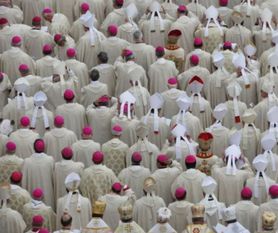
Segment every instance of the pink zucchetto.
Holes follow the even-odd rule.
[[[52,51],[52,46],[48,44],[46,44],[44,45],[42,51],[43,49],[43,52],[47,53],[51,53]]]
[[[195,38],[194,39],[194,46],[202,46],[203,44],[203,42],[201,38],[197,37]]]
[[[112,190],[118,193],[121,192],[122,188],[122,187],[121,183],[117,182],[115,182],[112,186]]]
[[[113,135],[117,135],[118,136],[122,134],[122,127],[119,125],[114,125],[112,128],[112,133]]]
[[[137,162],[141,162],[142,161],[142,157],[141,153],[136,151],[136,152],[133,153],[131,159],[133,160],[131,161]]]
[[[229,2],[229,0],[219,0],[219,5],[222,6],[227,6]]]
[[[19,171],[15,171],[11,174],[10,178],[12,182],[17,183],[21,182],[23,174],[22,176],[22,173]]]
[[[33,199],[37,200],[42,199],[44,195],[43,190],[44,189],[39,188],[35,188],[32,193],[32,195]]]
[[[41,23],[41,19],[42,20],[40,16],[35,16],[34,18],[33,16],[32,23],[38,24]]]
[[[56,43],[62,40],[63,38],[62,34],[55,34],[54,36],[54,40]]]
[[[180,13],[185,13],[187,11],[187,7],[184,5],[179,5],[177,11]]]
[[[28,116],[23,116],[22,118],[21,116],[20,122],[21,126],[26,127],[30,125],[30,120]]]
[[[85,2],[83,3],[82,3],[80,7],[81,11],[83,14],[87,12],[90,8],[89,4]]]
[[[92,160],[95,164],[99,164],[103,162],[104,156],[104,155],[101,151],[97,151],[93,153]]]
[[[190,56],[190,60],[191,64],[197,66],[199,63],[199,59],[198,55],[193,54],[193,55]]]
[[[176,87],[178,84],[177,78],[176,77],[172,77],[168,79],[168,86],[171,87]]]
[[[28,72],[29,70],[29,66],[26,64],[21,64],[18,69],[19,69],[20,72]]]
[[[75,96],[74,91],[70,89],[66,89],[64,92],[64,99],[67,101],[72,101],[73,100]]]
[[[66,52],[68,57],[71,58],[75,57],[76,55],[76,50],[73,48],[68,48]]]
[[[251,199],[252,197],[252,190],[248,187],[244,187],[241,191],[241,197],[244,199]]]
[[[40,153],[44,152],[45,148],[45,144],[43,140],[41,139],[37,139],[34,143],[34,148],[37,153]]]
[[[118,32],[118,28],[117,25],[113,24],[109,25],[107,29],[108,33],[112,36],[116,36]]]
[[[84,127],[82,131],[83,134],[86,135],[91,135],[93,131],[91,127],[87,126],[88,127]]]
[[[22,40],[23,39],[19,36],[14,36],[13,38],[12,36],[11,43],[12,45],[16,46],[21,44]]]
[[[155,52],[160,53],[164,52],[165,51],[164,48],[165,47],[159,46],[157,48],[156,46]]]
[[[0,18],[0,25],[3,25],[8,24],[8,20],[5,18]]]
[[[54,125],[57,127],[62,127],[64,123],[64,119],[63,116],[59,115],[57,115],[54,119]]]
[[[196,157],[193,155],[189,155],[185,157],[185,163],[187,164],[191,164],[196,163]]]
[[[274,184],[275,185],[271,185],[269,188],[269,195],[273,198],[277,198],[278,196],[278,185]]]
[[[71,159],[73,156],[73,151],[70,147],[66,147],[62,149],[61,153],[63,158],[66,159]]]
[[[40,233],[50,233],[48,229],[44,228],[42,228],[37,232]]]
[[[157,162],[161,165],[167,165],[169,160],[167,155],[163,154],[159,154],[161,155],[158,155],[157,160]]]
[[[42,225],[44,221],[44,220],[43,216],[39,215],[35,215],[34,217],[33,215],[32,221],[32,225]]]
[[[225,41],[223,45],[223,48],[226,49],[232,49],[232,42],[228,41]]]
[[[177,200],[181,200],[185,198],[186,194],[186,190],[182,187],[178,187],[180,188],[177,188],[175,192],[175,196]]]
[[[6,144],[6,148],[7,152],[14,152],[16,149],[16,144],[14,142],[10,141],[9,140]]]
[[[47,7],[43,9],[42,13],[45,14],[49,14],[53,13],[53,10],[51,8]]]

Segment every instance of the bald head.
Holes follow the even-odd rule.
[[[138,30],[133,33],[133,38],[135,42],[141,42],[142,40],[142,33]]]

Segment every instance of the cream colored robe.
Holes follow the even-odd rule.
[[[268,98],[266,98],[262,100],[253,108],[256,113],[257,113],[257,116],[254,123],[255,123],[256,127],[257,127],[263,132],[269,128],[267,116],[267,113],[271,107],[269,102]],[[278,103],[277,104],[278,106]]]
[[[55,2],[56,7],[56,11],[65,15],[67,18],[70,24],[72,24],[74,20],[74,13],[73,9],[77,1],[75,0],[67,1],[59,0]]]
[[[108,14],[104,20],[104,21],[100,21],[100,23],[102,22],[101,27],[100,25],[100,29],[106,36],[107,34],[107,29],[109,25],[114,24],[118,26],[119,26],[125,23],[126,16],[124,8],[122,7],[123,8],[115,9],[115,8]]]
[[[167,87],[168,79],[171,77],[177,76],[178,74],[178,70],[177,70],[174,62],[163,58],[160,58],[149,67],[148,75],[150,80],[150,84],[149,91],[150,89],[150,94],[153,94],[157,92],[161,93],[167,90],[168,90],[168,85]]]
[[[254,193],[255,177],[251,177],[253,178],[249,178],[246,182],[246,186],[250,188],[253,192],[252,201],[255,205],[259,206],[264,203],[268,201],[269,197],[268,192],[268,190],[266,190],[266,186],[263,178],[261,177],[259,177],[258,185],[259,191],[259,196],[257,197],[254,196]],[[275,182],[275,181],[268,177],[267,176],[267,180],[269,185],[270,186],[276,183]]]
[[[159,17],[154,17],[154,25],[155,31],[153,32],[151,32],[151,24],[150,20],[146,19],[144,19],[140,22],[139,23],[139,27],[143,34],[145,44],[149,44],[155,47],[160,46],[164,47],[167,39],[167,35],[172,23],[170,20],[166,19],[162,19],[163,21],[164,27],[164,31],[161,31],[160,26],[160,22],[158,18]]]
[[[24,160],[16,155],[14,154],[7,154],[5,155],[0,157],[0,181],[1,183],[10,182],[10,178],[11,174],[15,171],[21,171],[22,169],[23,164]]]
[[[29,85],[29,87],[25,94],[30,97],[34,96],[36,92],[40,91],[41,84],[42,78],[38,76],[32,75],[26,75],[28,76],[24,76],[24,79],[28,81]]]
[[[68,59],[67,56],[67,49],[70,48],[75,48],[75,42],[69,35],[65,35],[66,41],[64,45],[65,46],[59,46],[57,43],[54,48],[54,52],[57,58],[60,60],[64,61]]]
[[[229,8],[225,6],[220,6],[216,9],[218,9],[219,16],[222,22],[224,22],[227,26],[229,28],[233,26],[233,22],[231,18],[231,14],[232,16],[233,9]]]
[[[90,6],[90,9],[95,16],[98,22],[103,22],[105,18],[113,9],[113,2],[112,2],[108,0],[89,0],[87,1]],[[82,0],[77,0],[76,5],[75,3],[74,11],[75,19],[79,18],[81,16],[80,9],[81,4],[85,1]]]
[[[16,97],[10,101],[3,109],[3,114],[2,114],[4,119],[14,120],[15,124],[14,125],[14,129],[17,129],[19,124],[20,118],[25,115],[26,115],[27,112],[32,109],[34,104],[33,99],[32,97],[26,97],[26,102],[27,108],[22,108],[18,109],[17,106],[17,101]]]
[[[222,125],[218,127],[213,127],[205,130],[208,131],[213,134],[213,140],[211,146],[211,152],[221,158],[224,156],[225,149],[229,146],[229,140],[230,130]]]
[[[226,87],[226,83],[227,79],[229,79],[230,74],[226,71],[225,72],[222,68],[218,69],[209,76],[208,81],[208,96],[207,101],[208,99],[210,103],[213,110],[218,104],[228,101],[227,100]]]
[[[74,73],[78,80],[80,87],[83,87],[89,84],[89,72],[87,67],[86,64],[83,63],[75,59],[67,59],[65,62],[67,67],[71,69]]]
[[[42,116],[42,111],[39,110],[36,119],[36,123],[34,131],[38,133],[41,136],[39,137],[43,137],[44,135],[47,130],[45,127],[44,123],[43,114]],[[50,129],[52,129],[53,128],[54,116],[52,112],[46,109],[46,113],[49,123]],[[34,111],[33,109],[26,112],[26,115],[32,120],[33,111]]]
[[[195,116],[191,113],[187,111],[182,116],[182,113],[178,113],[177,115],[173,116],[171,122],[170,126],[172,127],[176,124],[181,124],[185,126],[187,130],[187,132],[186,132],[193,140],[197,140],[197,139],[199,135],[203,129],[199,118]],[[178,115],[181,114],[181,116]]]
[[[241,143],[240,145],[243,155],[248,158],[249,161],[253,161],[258,152],[259,146],[258,147],[261,138],[260,131],[259,129],[251,125],[252,126],[247,126],[246,124],[241,130]]]
[[[11,83],[7,75],[5,74],[4,73],[4,77],[3,79],[0,83],[0,115],[2,115],[3,110],[4,106],[8,103],[8,99],[10,92],[10,91],[12,88],[12,87]]]
[[[205,68],[210,72],[214,71],[213,70],[212,57],[210,53],[204,50],[200,49],[194,49],[194,50],[187,54],[185,60],[185,70],[186,70],[192,67],[190,60],[190,57],[193,55],[197,55],[199,58],[199,66]]]
[[[12,7],[6,7],[2,5],[0,7],[0,18],[6,18],[8,20],[9,24],[21,24],[23,21],[23,13],[19,7],[15,5]]]
[[[78,162],[82,162],[86,168],[90,166],[92,162],[92,154],[97,151],[100,151],[100,144],[95,142],[92,140],[84,140],[82,139],[72,144],[72,148],[74,152],[73,159],[74,161]]]
[[[132,233],[145,233],[145,232],[136,222],[132,221],[133,222],[126,223],[120,222],[117,228],[116,227],[115,233],[128,233],[132,231]]]
[[[66,104],[59,105],[56,109],[56,115],[60,115],[64,117],[64,123],[65,121],[64,127],[74,132],[78,139],[81,139],[82,131],[82,130],[85,126],[87,124],[85,110],[84,106],[80,104],[76,103],[64,103]]]
[[[127,153],[129,148],[128,145],[123,142],[117,138],[112,138],[111,140],[107,142],[102,145],[102,150],[105,155],[104,162],[104,163],[108,168],[112,169],[117,177],[120,172],[120,171],[126,167],[126,164],[125,164]]]
[[[167,222],[165,223],[158,223],[153,226],[148,233],[161,233],[159,232],[164,231],[166,233],[177,233],[173,227]]]
[[[54,161],[52,157],[47,155],[43,153],[34,153],[34,154],[30,156],[31,157],[25,159],[22,170],[23,175],[22,182],[22,187],[29,191],[31,194],[34,189],[39,187],[43,189],[44,195],[44,199],[43,199],[45,203],[53,208],[54,208],[55,204],[54,199],[54,186],[53,177]]]
[[[86,227],[81,230],[81,233],[113,233],[109,226],[104,222],[102,218],[97,217],[93,217],[90,221]]]
[[[127,47],[132,51],[133,51],[135,58],[135,62],[143,67],[148,75],[149,75],[148,73],[150,66],[150,65],[154,63],[156,59],[155,56],[155,48],[152,46],[142,42],[141,43],[137,43],[131,44]]]
[[[149,103],[150,95],[148,91],[145,87],[133,86],[128,89],[128,91],[136,98],[135,107],[135,116],[139,119],[148,113],[149,107]]]
[[[240,193],[245,184],[246,180],[252,176],[251,172],[247,170],[237,170],[236,175],[226,175],[226,166],[221,168],[216,168],[212,170],[212,176],[216,181],[218,184],[216,194],[218,198],[219,201],[225,203],[227,207],[228,206],[232,204],[234,204],[241,200],[241,196]]]
[[[127,144],[129,146],[133,145],[137,140],[136,131],[136,127],[139,122],[140,121],[135,118],[134,118],[130,120],[125,116],[122,117],[116,116],[111,119],[111,126],[112,128],[115,124],[119,124],[122,128],[122,133],[120,137],[120,140]]]
[[[17,211],[21,214],[22,214],[23,208],[23,206],[27,203],[31,201],[31,197],[28,191],[17,185],[11,185],[11,196],[9,199],[9,207]]]
[[[55,8],[55,4],[53,0],[41,0],[34,2],[30,0],[22,0],[21,6],[24,14],[24,19],[23,23],[31,26],[33,17],[38,16],[40,16],[42,12],[45,7],[49,7],[53,9]],[[43,24],[45,23],[43,19]]]
[[[101,51],[103,51],[107,53],[108,57],[108,63],[113,65],[116,60],[122,53],[123,49],[126,49],[129,45],[129,43],[125,40],[119,38],[115,36],[111,37],[109,37],[101,42]]]
[[[114,96],[115,91],[116,75],[114,70],[114,66],[110,64],[100,64],[92,68],[92,70],[95,69],[99,71],[100,76],[99,81],[102,83],[106,84],[108,89],[108,95],[110,96]]]
[[[180,17],[171,25],[171,30],[179,29],[182,33],[182,35],[180,38],[177,44],[183,48],[186,55],[192,51],[193,49],[193,44],[192,42],[194,38],[194,33],[197,28],[199,24],[199,22],[197,18],[191,17],[193,18],[184,15]]]
[[[163,106],[161,110],[161,114],[166,118],[168,118],[170,119],[179,112],[179,108],[177,105],[176,100],[185,92],[172,87],[171,89],[164,91],[162,94],[164,101],[164,102]]]
[[[167,207],[171,210],[172,214],[172,215],[169,221],[170,225],[174,227],[175,230],[179,233],[181,233],[185,228],[188,224],[192,224],[192,215],[191,208],[193,204],[189,202],[184,200],[180,201],[176,201],[172,203]]]
[[[150,176],[153,177],[156,181],[156,194],[162,198],[165,202],[166,206],[167,205],[173,201],[173,198],[171,192],[171,185],[180,174],[180,170],[175,167],[171,168],[170,168],[166,167],[168,168],[158,169]]]
[[[77,141],[77,138],[74,132],[63,127],[61,128],[54,128],[44,134],[44,139],[46,146],[46,153],[49,155],[53,156],[53,157],[56,162],[61,160],[61,152],[63,148],[70,146],[75,142]]]
[[[206,176],[205,174],[196,169],[189,169],[179,175],[173,183],[171,187],[172,196],[174,197],[175,196],[175,192],[178,187],[182,187],[186,189],[187,190],[186,199],[188,201],[191,203],[197,203],[203,199],[203,192],[201,186],[203,180]]]
[[[49,78],[42,81],[41,86],[42,91],[47,95],[48,99],[46,105],[46,107],[50,110],[54,112],[56,108],[60,105],[65,103],[64,96],[63,98],[64,90],[68,89],[72,89],[76,94],[76,99],[78,99],[79,95],[79,86],[78,82],[74,78],[70,78],[67,80],[65,80],[64,85],[61,81],[57,82],[52,82],[52,77],[49,77]]]
[[[162,148],[164,144],[168,137],[169,133],[169,127],[167,123],[166,118],[162,117],[158,117],[158,121],[159,126],[158,127],[159,131],[158,132],[154,132],[154,118],[153,114],[148,115],[150,116],[144,116],[142,119],[142,120],[149,128],[148,140],[152,143],[154,144],[160,149]]]
[[[50,34],[54,35],[58,33],[60,33],[64,35],[67,35],[70,29],[70,24],[67,17],[64,15],[60,13],[55,13],[54,15],[51,23],[47,21],[46,24],[47,27],[48,25],[48,30]]]
[[[93,203],[100,197],[110,192],[111,190],[112,184],[118,181],[117,177],[115,175],[112,170],[108,168],[104,165],[91,165],[89,168],[85,169],[81,178],[80,190],[85,197],[89,198],[92,204]]]
[[[278,216],[278,204],[277,199],[272,199],[267,202],[260,205],[258,212],[257,219],[257,227],[258,231],[262,230],[262,216],[265,211],[269,211],[274,212],[275,215]],[[274,228],[277,229],[278,225],[278,224],[277,220],[274,225]]]
[[[227,71],[231,74],[235,72],[236,70],[236,69],[233,63],[233,59],[234,53],[232,51],[228,50],[224,50],[223,52],[222,50],[222,53],[224,57],[224,66]]]
[[[6,143],[8,139],[9,138],[5,135],[1,133],[0,134],[0,157],[4,155],[6,151]]]
[[[176,19],[177,15],[177,13],[178,5],[173,2],[169,0],[165,0],[161,5],[161,6],[164,10],[166,14],[175,19]]]
[[[26,225],[21,215],[17,211],[13,210],[10,208],[1,208],[0,211],[0,223],[1,231],[2,231],[6,233],[20,233],[24,232]]]
[[[31,229],[32,225],[32,220],[33,216],[37,215],[41,215],[44,218],[43,227],[49,229],[49,231],[54,231],[56,228],[56,215],[51,207],[46,205],[42,202],[40,202],[37,204],[33,203],[33,199],[32,201],[24,205],[23,210],[23,218],[27,226],[25,230],[27,231]]]
[[[234,118],[235,117],[234,113],[234,109],[233,100],[229,100],[225,102],[228,110],[224,118],[223,119],[223,126],[224,126],[230,129],[235,126],[237,125]],[[238,101],[239,111],[241,119],[242,122],[242,116],[245,111],[247,108],[246,104],[244,102]]]
[[[272,33],[270,29],[268,28],[267,27],[265,35],[262,30],[254,31],[253,33],[254,43],[256,44],[257,52],[256,50],[256,55],[259,59],[260,57],[264,51],[266,51],[272,47]]]
[[[186,91],[188,96],[192,95],[188,87],[189,82],[194,76],[198,76],[199,77],[203,80],[204,84],[204,86],[201,92],[202,96],[203,96],[206,98],[208,98],[208,83],[209,85],[208,79],[210,74],[208,70],[205,68],[198,65],[190,68],[184,72],[180,74],[179,74],[178,78],[179,88]]]
[[[108,141],[112,138],[111,127],[111,121],[114,116],[116,116],[117,112],[117,104],[115,104],[111,107],[103,107],[95,108],[92,104],[88,107],[86,112],[87,118],[89,124],[93,129],[96,133],[93,134],[93,140],[98,143],[102,144]]]
[[[86,226],[89,222],[91,218],[92,214],[92,209],[91,204],[89,199],[84,197],[79,193],[78,195],[74,194],[72,196],[70,200],[68,214],[73,217],[72,218],[71,230],[78,229],[78,230]],[[66,195],[62,197],[57,200],[57,212],[56,221],[57,225],[56,229],[61,229],[62,225],[61,224],[61,217],[63,216],[68,197],[69,194],[64,194]],[[78,197],[80,194],[80,207],[81,211],[79,212],[77,211]]]
[[[126,168],[122,169],[123,170],[119,173],[118,178],[121,183],[124,184],[128,185],[128,187],[133,190],[136,196],[138,200],[140,198],[144,195],[143,191],[143,188],[144,180],[151,175],[151,174],[149,169],[142,166],[135,165],[131,165]]]
[[[147,139],[141,139],[139,138],[137,142],[130,147],[129,150],[128,154],[126,158],[126,163],[127,167],[131,166],[131,158],[133,153],[136,152],[140,152],[142,156],[142,158],[141,165],[149,169],[153,172],[157,168],[156,164],[156,160],[158,155],[160,152],[160,151],[156,145],[152,143]]]
[[[108,89],[107,85],[98,81],[92,81],[91,83],[85,86],[81,89],[81,104],[86,108],[90,105],[94,103],[97,99],[104,95],[108,95]]]
[[[53,75],[53,64],[57,62],[58,60],[58,59],[48,55],[43,57],[42,58],[37,60],[36,63],[36,74],[41,77],[44,78],[44,77],[48,77],[52,75]]]
[[[210,104],[207,100],[202,97],[195,96],[191,96],[191,98],[193,98],[191,107],[190,108],[191,113],[196,116],[200,119],[201,126],[204,128],[206,128],[210,126],[212,122],[212,110]],[[202,101],[204,105],[204,111],[201,111],[199,101]],[[202,98],[201,99],[201,100],[198,99]]]
[[[124,23],[118,27],[118,33],[117,35],[118,37],[127,41],[130,43],[133,43],[134,42],[133,38],[133,34],[137,29],[138,31],[138,27],[136,23],[132,24],[130,22],[126,22]]]
[[[9,139],[16,143],[16,154],[20,157],[24,159],[30,156],[34,153],[34,145],[35,140],[39,138],[39,134],[32,131],[32,130],[24,128],[25,129],[19,129],[11,134]]]
[[[238,11],[239,12],[243,15],[243,25],[251,31],[252,31],[254,26],[256,26],[257,23],[260,17],[261,11],[260,7],[258,5],[254,5],[248,6],[248,4],[246,1],[245,3],[234,6],[234,10]],[[247,15],[246,11],[248,11],[249,15]],[[248,10],[246,9],[249,8]]]
[[[118,211],[118,208],[129,199],[128,198],[127,196],[123,196],[113,193],[109,193],[105,195],[100,197],[99,200],[103,201],[106,203],[106,207],[104,212],[103,219],[111,228],[112,230],[116,230],[120,220],[120,215]]]
[[[271,47],[271,48],[263,52],[259,60],[259,61],[261,65],[261,76],[262,76],[266,75],[269,71],[269,67],[268,60],[269,55],[275,51],[275,47]]]
[[[104,40],[106,38],[105,37],[102,33],[98,32],[98,38],[93,47],[91,44],[90,39],[90,33],[88,30],[79,40],[76,45],[77,55],[77,59],[82,62],[86,64],[88,68],[89,69],[94,66],[96,66],[98,62],[97,55],[100,51],[101,53],[101,48],[100,41]]]
[[[240,201],[234,205],[236,212],[236,218],[239,223],[251,232],[255,232],[255,231],[257,228],[256,224],[258,212],[259,207],[254,204],[250,201],[246,200],[241,200],[243,201]]]
[[[188,10],[192,13],[197,16],[200,22],[203,22],[205,15],[206,8],[200,4],[196,4],[196,3],[192,1],[186,5]]]
[[[261,101],[262,99],[261,95],[260,95],[262,88],[263,84],[268,81],[274,83],[274,89],[273,91],[277,97],[278,93],[278,87],[277,89],[278,83],[278,74],[274,72],[275,73],[272,73],[268,72],[268,73],[258,79],[257,85],[257,89],[258,101]],[[277,99],[274,99],[272,105],[278,105],[278,103]]]
[[[133,214],[133,218],[142,228],[145,232],[148,232],[156,222],[158,209],[165,206],[163,199],[157,196],[149,196],[149,194],[146,196],[144,196],[136,201],[134,205]]]
[[[240,25],[236,25],[227,30],[225,36],[226,41],[229,41],[233,43],[236,43],[239,48],[243,50],[245,46],[251,42],[252,42],[252,34],[250,30],[243,26]]]
[[[22,64],[26,64],[29,66],[29,70],[31,74],[35,74],[35,63],[33,59],[19,48],[16,47],[12,47],[12,48],[6,51],[1,55],[0,60],[0,70],[8,75],[9,79],[13,85],[14,83],[19,76],[20,78],[20,73],[18,69],[18,67]]]
[[[45,44],[48,44],[53,45],[53,39],[51,35],[47,32],[41,30],[29,29],[25,34],[23,39],[24,41],[24,47],[27,54],[28,54],[35,60],[39,59],[43,57],[42,49]]]
[[[79,174],[79,176],[81,176],[85,165],[80,162],[75,162],[71,160],[64,160],[64,159],[60,161],[55,163],[54,168],[53,177],[54,181],[54,185],[55,197],[57,199],[67,194],[66,188],[65,185],[65,180],[68,175],[73,172]]]
[[[143,67],[137,64],[133,61],[129,61],[125,63],[121,62],[115,62],[115,65],[114,63],[116,77],[115,96],[116,97],[120,96],[120,94],[127,90],[130,86],[130,81],[129,83],[130,77],[130,72],[135,72],[135,69],[137,74],[140,78],[141,85],[146,88],[148,87],[148,81],[145,70],[144,71]]]
[[[201,39],[202,37],[204,50],[210,53],[211,53],[216,49],[217,49],[220,43],[221,45],[224,41],[224,39],[226,28],[222,27],[223,33],[223,35],[221,35],[221,33],[218,28],[214,23],[210,23],[208,29],[209,33],[208,37],[205,37],[205,28],[203,27],[199,29],[195,32],[195,37],[200,37]]]

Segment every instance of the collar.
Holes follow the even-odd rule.
[[[210,152],[199,152],[197,155],[198,158],[207,159],[212,157],[214,155]]]

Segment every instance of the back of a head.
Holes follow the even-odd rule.
[[[108,57],[107,53],[102,51],[103,52],[100,52],[97,56],[98,58],[100,63],[103,64],[108,62]]]
[[[142,33],[138,30],[136,30],[133,34],[133,38],[135,42],[141,41],[142,39]]]
[[[97,81],[99,78],[99,71],[95,69],[93,69],[90,73],[90,79],[93,81]]]
[[[70,215],[66,213],[62,215],[61,220],[61,225],[64,227],[70,226],[72,223],[72,219],[71,215]]]

